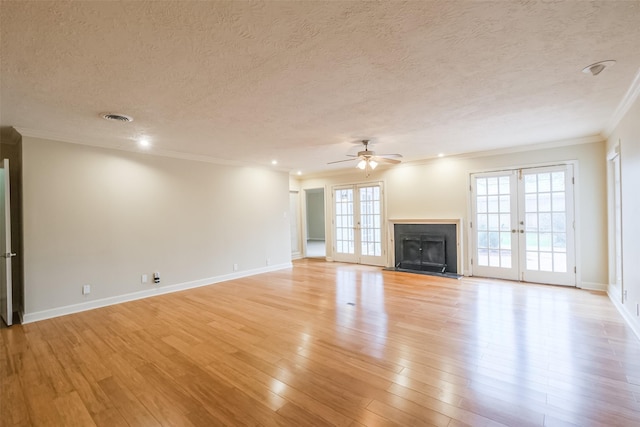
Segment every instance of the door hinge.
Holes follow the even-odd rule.
[[[575,177],[572,177],[572,184],[575,184]]]
[[[473,190],[471,184],[469,187],[470,192],[474,191]]]
[[[577,274],[577,268],[578,267],[574,266],[574,274]]]
[[[471,220],[469,224],[470,228],[473,228],[473,224]]]
[[[472,266],[473,266],[474,262],[472,257],[470,261]]]

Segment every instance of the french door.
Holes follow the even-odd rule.
[[[529,168],[472,175],[472,267],[474,275],[532,282],[576,286],[574,228],[573,169],[569,164],[549,167]]]
[[[333,224],[334,244],[333,249],[334,254],[333,258],[338,261],[385,266],[385,252],[383,245],[383,191],[381,183],[374,184],[363,184],[333,187],[333,201],[334,213]]]

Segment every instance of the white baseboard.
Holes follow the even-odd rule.
[[[606,292],[607,290],[607,286],[608,285],[599,283],[591,282],[585,282],[583,281],[579,287],[579,288],[587,290],[603,291]]]
[[[89,310],[121,303],[180,291],[204,286],[250,276],[290,268],[292,267],[292,262],[243,271],[236,272],[224,275],[171,285],[101,299],[30,313],[22,313],[21,320],[23,325],[24,324]]]
[[[294,260],[301,259],[303,258],[303,254],[301,253],[294,253],[296,254],[292,254],[291,259]]]
[[[635,318],[628,312],[620,301],[619,288],[609,285],[607,292],[609,298],[612,302],[627,324],[633,331],[638,339],[640,340],[640,322]]]

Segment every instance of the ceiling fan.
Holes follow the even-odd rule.
[[[358,152],[357,155],[347,155],[351,159],[340,160],[327,163],[332,164],[357,160],[359,160],[356,167],[365,171],[368,176],[371,171],[376,168],[379,163],[397,164],[402,162],[398,159],[403,157],[399,154],[376,154],[375,152],[368,149],[369,140],[362,140],[361,142],[364,146],[364,150]]]

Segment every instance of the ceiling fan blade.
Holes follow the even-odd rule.
[[[400,154],[395,153],[393,154],[379,154],[375,155],[378,157],[385,158],[400,158],[404,157]]]
[[[353,161],[353,160],[357,160],[357,158],[351,158],[353,159],[348,159],[336,161],[329,162],[326,164],[333,164],[337,163]]]
[[[400,160],[383,157],[376,156],[374,159],[376,161],[380,163],[394,164],[398,164],[402,162]]]

